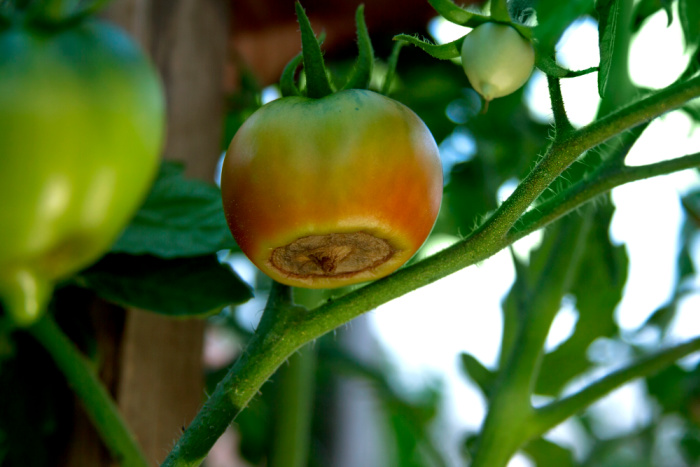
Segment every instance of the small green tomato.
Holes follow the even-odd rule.
[[[468,78],[473,87],[487,101],[513,93],[526,83],[534,67],[535,55],[532,44],[524,38],[513,28],[506,25],[494,23],[485,23],[475,28],[464,38],[461,55],[463,67]]]

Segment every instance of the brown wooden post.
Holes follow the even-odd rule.
[[[229,0],[115,0],[106,13],[107,17],[129,31],[145,48],[158,68],[165,84],[168,108],[167,136],[164,157],[185,162],[187,176],[213,181],[214,172],[221,150],[224,104],[223,71],[226,58],[229,17]],[[130,309],[126,313],[121,346],[116,396],[119,407],[143,448],[146,455],[155,465],[163,460],[184,426],[190,422],[204,399],[202,357],[204,322],[199,320],[173,320],[145,311]]]

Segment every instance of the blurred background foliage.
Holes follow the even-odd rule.
[[[468,461],[476,434],[460,432],[457,449],[439,416],[445,408],[443,384],[439,379],[418,390],[405,387],[362,319],[314,343],[280,370],[235,422],[228,444],[220,444],[207,462],[210,467],[249,465],[287,466],[274,460],[290,431],[280,430],[289,408],[298,405],[296,425],[309,429],[292,440],[308,459],[302,466],[390,466],[403,467],[446,466]],[[178,167],[165,165],[151,199],[109,256],[62,287],[52,305],[60,322],[99,367],[101,357],[89,316],[77,316],[62,308],[62,295],[80,299],[87,287],[114,301],[151,308],[154,294],[166,314],[210,315],[225,304],[244,302],[254,295],[253,309],[261,310],[271,282],[259,273],[245,282],[207,262],[214,250],[231,247],[231,253],[219,253],[218,259],[236,259],[236,252],[218,210],[216,188],[181,180]],[[403,48],[391,96],[413,109],[427,124],[441,148],[445,173],[445,197],[439,218],[426,249],[438,238],[466,236],[502,199],[502,188],[514,185],[526,175],[546,148],[553,127],[534,118],[520,91],[491,103],[486,113],[458,64],[433,59],[414,47]],[[608,232],[615,207],[608,195],[552,225],[527,260],[513,256],[518,277],[503,302],[503,349],[509,346],[529,289],[541,272],[548,255],[556,254],[555,233],[587,220],[591,226],[585,238],[585,252],[568,295],[561,299],[575,304],[579,317],[571,337],[545,355],[535,393],[544,397],[556,397],[578,378],[603,372],[634,356],[646,355],[659,347],[682,299],[698,292],[693,248],[700,226],[700,189],[679,199],[686,214],[676,263],[677,279],[673,297],[632,334],[620,332],[613,315],[625,289],[629,263],[625,246],[612,243]],[[680,467],[700,464],[700,366],[675,365],[644,381],[652,416],[646,425],[634,431],[611,437],[601,434],[597,412],[589,411],[576,418],[586,450],[584,457],[548,439],[537,439],[525,447],[524,454],[537,467],[595,466],[600,467]],[[33,341],[0,331],[0,466],[60,466],[61,446],[73,412],[73,400],[60,375]],[[206,380],[210,392],[251,336],[255,320],[233,305],[209,317],[209,337],[227,349],[210,359]],[[274,92],[267,77],[260,76],[238,56],[227,103],[223,151],[243,121],[262,104],[262,96]],[[393,34],[407,32],[429,37],[426,21],[424,30],[401,30],[404,24],[370,28],[378,57],[376,82],[381,82]],[[469,354],[462,354],[464,377],[482,391],[485,401],[499,373]],[[606,156],[605,151],[592,151],[555,182],[554,193],[592,174]],[[351,37],[327,53],[328,66],[337,78],[352,66],[354,51]],[[640,0],[634,9],[633,24],[636,29],[648,16],[677,4],[688,5],[693,1]],[[157,281],[164,271],[172,271],[177,260],[179,269],[202,269],[198,281],[185,283]],[[129,269],[149,272],[150,281],[142,276],[123,278],[124,262]],[[307,367],[296,380],[284,374],[300,364]],[[160,214],[165,213],[158,232],[146,230]],[[211,244],[203,251],[189,251],[191,245],[201,245],[204,237]],[[687,113],[697,120],[700,114],[688,105]],[[190,237],[167,238],[175,230]],[[689,69],[698,70],[697,51]],[[313,23],[314,4],[307,2]],[[459,450],[460,460],[447,453]],[[123,281],[140,282],[141,289]],[[324,300],[322,293],[310,300]]]

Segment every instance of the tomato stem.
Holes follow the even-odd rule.
[[[307,86],[306,92],[308,97],[315,98],[321,98],[333,93],[331,88],[323,58],[323,55],[308,18],[305,13],[303,8],[299,2],[295,2],[295,7],[301,33],[303,60]]]
[[[101,438],[115,459],[119,459],[122,465],[137,467],[146,467],[150,466],[130,430],[121,416],[115,403],[95,372],[91,364],[64,333],[50,315],[46,314],[28,330],[47,350],[73,390],[78,395]]]

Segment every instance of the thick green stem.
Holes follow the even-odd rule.
[[[308,463],[308,449],[310,445],[310,434],[313,411],[314,387],[317,351],[310,343],[289,358],[288,365],[279,370],[278,393],[276,400],[276,409],[274,414],[275,426],[272,447],[268,467],[305,467]]]
[[[505,368],[499,372],[501,378],[490,399],[489,411],[482,430],[477,451],[471,467],[504,467],[515,453],[531,436],[534,413],[530,400],[538,373],[545,342],[552,322],[560,308],[561,300],[569,288],[583,251],[591,217],[590,213],[585,217],[563,224],[550,251],[557,253],[551,254],[525,307],[517,337],[512,347]],[[504,430],[504,425],[510,429]]]
[[[269,467],[305,467],[308,463],[308,453],[310,444],[315,386],[316,365],[318,350],[311,344],[307,344],[290,357],[287,363],[279,369],[276,385],[277,396],[275,398],[274,429],[271,452],[268,463]],[[307,308],[315,307],[328,296],[327,290],[295,289],[293,295],[296,303]]]
[[[294,332],[295,325],[306,310],[291,304],[291,288],[275,283],[266,307],[255,335],[250,340],[243,355],[239,358],[228,373],[218,384],[216,388],[190,425],[185,431],[162,465],[172,467],[190,467],[200,465],[215,442],[231,422],[258,392],[261,387],[288,357],[303,344],[313,339],[309,336]]]
[[[538,205],[536,209],[531,210],[524,214],[508,235],[509,244],[543,227],[576,209],[600,195],[609,191],[614,188],[628,183],[653,177],[677,172],[682,170],[700,167],[700,152],[678,158],[642,166],[616,166],[612,168],[605,168],[580,181],[552,198]]]
[[[68,383],[81,401],[94,425],[111,454],[121,465],[137,467],[148,467],[150,464],[141,451],[135,439],[120,414],[116,405],[89,362],[61,330],[53,320],[51,316],[47,314],[27,329],[46,349],[64,375]]]
[[[533,201],[537,199],[553,180],[583,152],[618,134],[677,107],[700,94],[700,76],[657,92],[588,126],[575,131],[552,146],[541,162],[489,219],[470,237],[426,259],[337,299],[329,301],[306,314],[290,320],[281,319],[281,325],[272,324],[264,331],[260,330],[250,342],[244,356],[234,365],[166,459],[165,466],[195,466],[199,464],[215,441],[234,417],[248,402],[276,368],[300,346],[321,336],[367,311],[473,264],[485,260],[514,241],[516,235],[507,235],[511,228]]]

